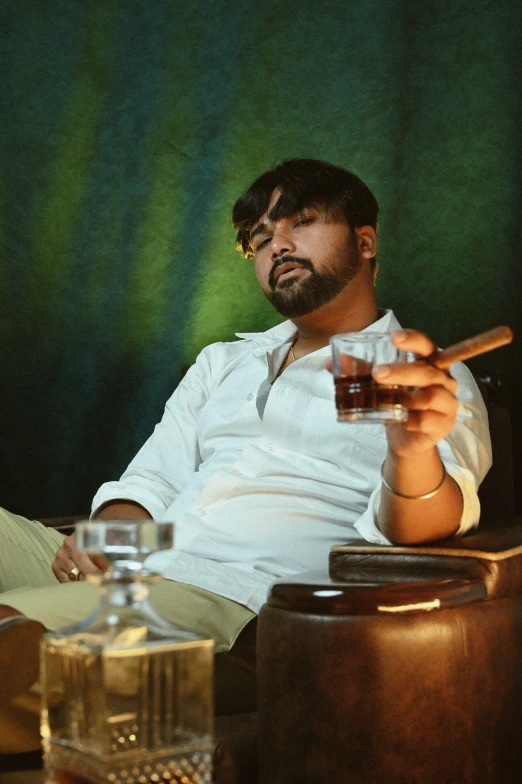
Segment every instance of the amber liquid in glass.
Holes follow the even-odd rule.
[[[360,419],[375,412],[375,420],[384,419],[404,421],[408,415],[405,406],[406,391],[404,387],[395,385],[389,386],[378,384],[370,374],[354,377],[339,376],[335,378],[335,395],[338,419],[347,421]]]

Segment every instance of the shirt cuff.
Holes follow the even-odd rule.
[[[147,510],[154,520],[162,520],[165,514],[166,508],[153,493],[148,492],[142,488],[137,488],[124,482],[112,481],[102,485],[93,499],[91,513],[91,519],[95,516],[102,506],[112,501],[132,501],[138,503]]]

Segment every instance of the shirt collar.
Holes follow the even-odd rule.
[[[285,343],[291,343],[297,332],[297,328],[291,320],[287,320],[264,332],[240,332],[236,333],[236,337],[250,341],[254,344],[253,349],[254,354],[258,355],[284,344]],[[401,328],[399,323],[392,310],[386,309],[383,316],[376,321],[366,327],[362,332],[376,332],[389,333]],[[330,353],[330,347],[326,346],[313,354]]]

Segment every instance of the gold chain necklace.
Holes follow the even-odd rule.
[[[294,352],[294,343],[297,341],[294,341],[290,348],[290,353],[289,351],[292,361],[295,362],[296,360],[296,358]]]

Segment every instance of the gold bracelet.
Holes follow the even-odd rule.
[[[384,476],[384,462],[381,467],[381,474],[382,482],[386,488],[388,490],[393,494],[404,499],[413,500],[428,499],[433,497],[440,491],[446,480],[447,474],[444,464],[442,464],[444,473],[441,481],[437,487],[432,491],[428,493],[420,495],[413,495],[413,496],[404,494],[395,490],[389,485]]]

